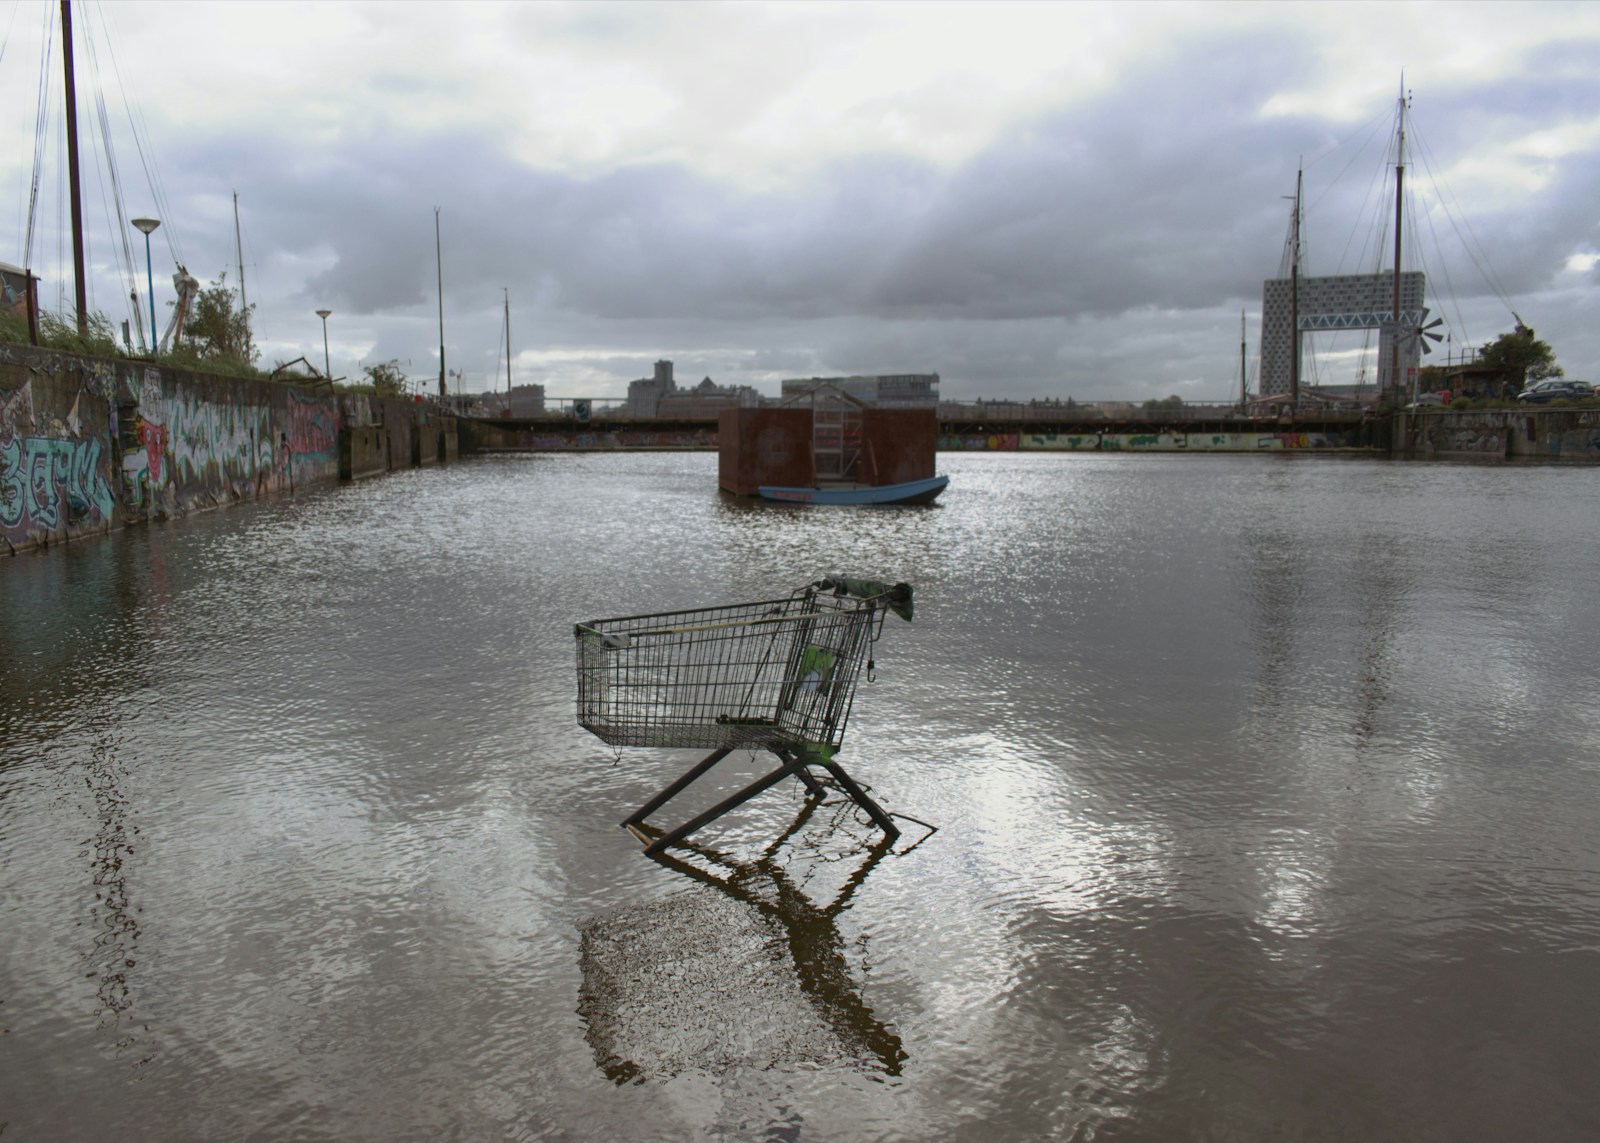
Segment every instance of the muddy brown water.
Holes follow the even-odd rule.
[[[159,524],[0,563],[0,1138],[37,1139],[1578,1139],[1600,1124],[1594,1057],[1600,993],[1600,530],[1594,471],[1315,458],[945,455],[951,489],[928,510],[762,508],[719,496],[712,455],[492,458]],[[655,863],[616,824],[696,755],[604,746],[575,725],[572,623],[581,619],[772,597],[832,567],[916,583],[917,619],[887,626],[839,756],[888,808],[939,826],[889,847],[843,803],[812,808],[786,783],[705,832],[700,849]],[[761,760],[731,757],[722,788],[753,777]]]

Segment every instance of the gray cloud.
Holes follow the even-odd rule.
[[[793,373],[939,370],[951,392],[1141,397],[1211,383],[1222,396],[1236,375],[1237,309],[1258,307],[1262,280],[1276,274],[1298,155],[1317,156],[1311,273],[1358,270],[1344,235],[1381,210],[1383,127],[1345,185],[1327,185],[1347,156],[1336,145],[1357,128],[1311,116],[1263,117],[1261,108],[1323,65],[1305,38],[1281,32],[1192,40],[1152,55],[1097,97],[1025,121],[952,170],[900,154],[862,155],[801,171],[763,191],[727,184],[677,163],[651,163],[583,175],[528,166],[493,132],[432,134],[381,120],[350,125],[337,140],[310,145],[291,104],[269,130],[245,137],[182,137],[165,177],[188,201],[241,191],[261,328],[276,348],[318,336],[311,309],[332,306],[331,337],[371,347],[365,357],[410,360],[417,376],[438,368],[433,206],[442,206],[447,350],[453,366],[493,381],[503,286],[511,292],[516,350],[562,350],[591,377],[619,386],[664,353],[678,362],[680,375],[763,382]],[[1431,160],[1443,163],[1561,121],[1592,122],[1600,113],[1592,76],[1600,45],[1580,42],[1548,46],[1521,73],[1419,97],[1416,117]],[[1592,188],[1600,184],[1600,152],[1591,149],[1542,162],[1543,185],[1524,202],[1470,217],[1502,288],[1537,312],[1540,291],[1595,288],[1561,277],[1569,253],[1600,247]],[[1502,309],[1467,256],[1429,253],[1455,238],[1442,218],[1413,236],[1437,296],[1447,278],[1474,316],[1473,341],[1492,337]],[[182,222],[192,271],[207,277],[232,260],[231,218],[195,210]],[[1570,362],[1562,338],[1586,346],[1570,296],[1533,320]],[[562,390],[564,365],[518,372]],[[598,38],[628,31],[587,15]]]

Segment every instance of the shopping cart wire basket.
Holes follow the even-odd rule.
[[[890,611],[908,621],[913,615],[913,588],[907,583],[889,584],[832,573],[782,598],[699,609],[596,620],[576,625],[579,724],[611,746],[708,749],[713,751],[622,823],[656,854],[790,775],[800,779],[810,796],[822,796],[823,787],[812,768],[823,770],[892,839],[900,833],[889,816],[836,761],[860,676],[874,668],[870,652]],[[768,750],[780,760],[778,768],[684,824],[654,837],[645,820],[736,749]]]

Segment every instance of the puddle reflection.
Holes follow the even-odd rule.
[[[837,923],[866,877],[892,848],[875,830],[863,838],[848,804],[808,800],[789,828],[752,861],[739,861],[711,847],[688,844],[651,858],[694,883],[665,898],[623,906],[580,924],[582,975],[579,1009],[598,1066],[616,1083],[640,1082],[688,1073],[719,1074],[735,1068],[846,1067],[897,1077],[907,1056],[898,1035],[876,1016],[863,997]],[[820,812],[834,817],[805,829]]]

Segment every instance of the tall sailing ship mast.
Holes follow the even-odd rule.
[[[70,190],[70,206],[75,288],[76,322],[78,337],[87,337],[88,329],[87,306],[76,111],[73,44],[70,0],[61,0],[60,7],[63,38],[63,58],[65,89],[65,124]]]

